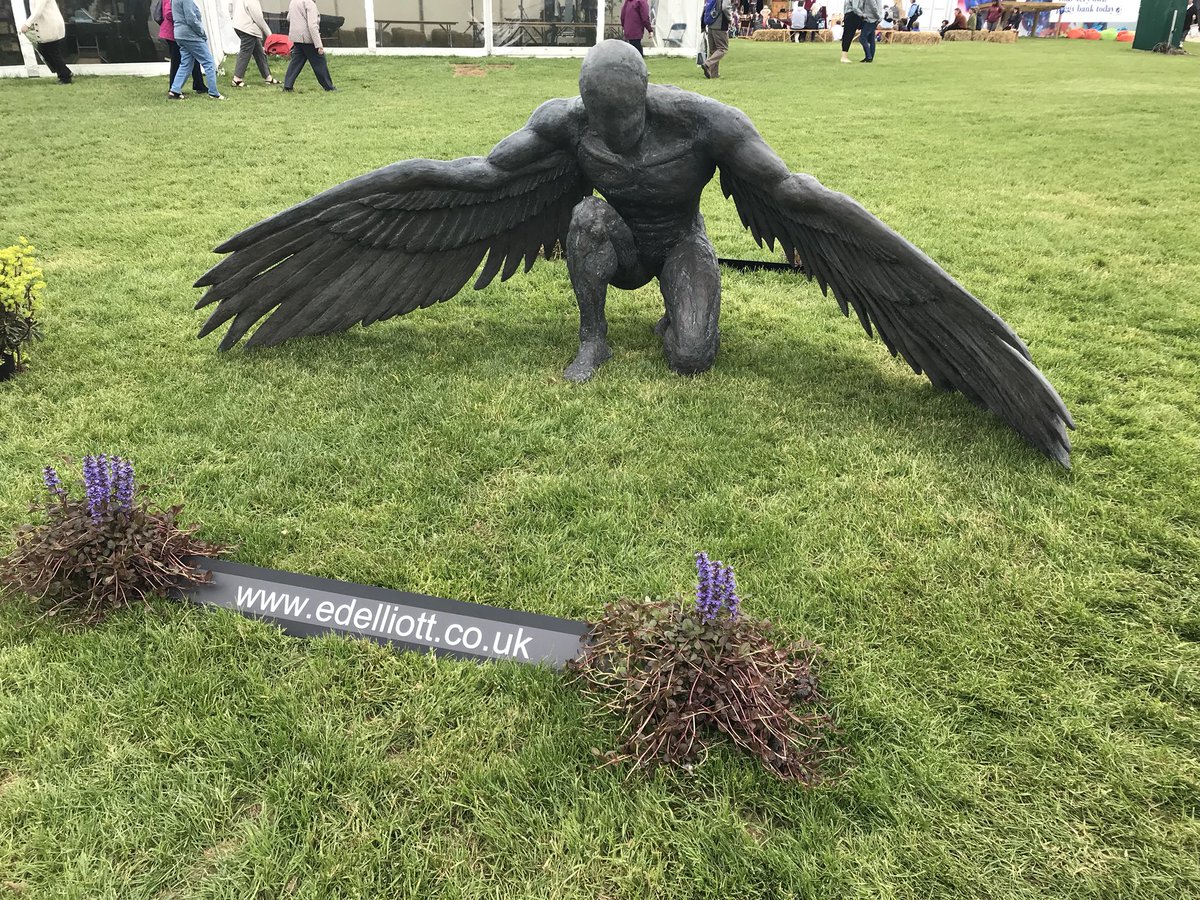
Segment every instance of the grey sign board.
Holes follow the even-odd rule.
[[[195,559],[192,564],[211,573],[212,580],[181,592],[188,600],[201,605],[221,607],[273,623],[289,635],[308,636],[336,633],[409,649],[479,660],[498,659],[560,668],[577,655],[587,626],[584,622],[274,570],[221,560]]]

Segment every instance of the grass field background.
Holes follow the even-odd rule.
[[[0,605],[0,897],[92,898],[403,897],[476,898],[1177,898],[1200,895],[1200,650],[1200,232],[1195,179],[1200,63],[1085,42],[881,48],[873,67],[839,66],[834,46],[760,46],[737,40],[714,83],[687,60],[650,59],[651,80],[700,90],[746,111],[787,164],[855,197],[937,260],[1018,330],[1078,421],[1073,471],[1062,471],[958,395],[938,395],[807,283],[775,275],[725,275],[722,352],[713,371],[691,380],[670,374],[651,330],[662,304],[655,288],[609,296],[613,359],[582,388],[559,378],[575,349],[577,316],[563,262],[397,321],[261,352],[217,354],[190,287],[224,237],[323,188],[399,158],[483,154],[544,99],[575,94],[579,61],[508,60],[482,77],[455,77],[451,59],[330,59],[339,94],[323,95],[307,73],[293,96],[253,84],[224,102],[165,102],[165,79],[80,78],[74,86],[4,80],[0,245],[26,234],[39,248],[49,285],[46,335],[30,370],[0,390],[0,553],[40,492],[39,467],[95,451],[131,456],[154,499],[174,503],[243,562],[571,617],[591,617],[612,597],[686,593],[698,548],[735,565],[750,611],[825,646],[825,680],[852,764],[840,782],[810,792],[777,781],[734,753],[718,753],[693,774],[595,769],[591,748],[613,746],[613,723],[593,717],[554,673],[433,660],[343,640],[295,641],[251,621],[160,602],[84,632],[37,621],[37,608],[14,597]],[[721,256],[761,255],[714,186],[702,206]]]

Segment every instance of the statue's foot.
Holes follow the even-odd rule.
[[[590,379],[600,365],[612,356],[611,351],[606,342],[602,341],[592,341],[581,344],[575,360],[564,370],[564,379],[580,384]]]

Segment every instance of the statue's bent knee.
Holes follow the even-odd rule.
[[[615,211],[604,201],[593,196],[582,200],[574,207],[568,233],[579,239],[587,239],[590,243],[607,240],[613,225],[620,220]]]
[[[719,334],[715,329],[705,333],[691,333],[683,332],[673,327],[669,327],[664,335],[664,351],[670,368],[678,374],[691,375],[707,371],[712,367],[719,348]]]

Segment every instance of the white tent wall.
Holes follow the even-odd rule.
[[[586,52],[587,46],[556,47],[493,47],[493,4],[503,0],[476,0],[470,6],[478,17],[457,14],[464,28],[473,18],[484,35],[484,47],[376,47],[376,32],[372,25],[379,16],[388,17],[407,9],[410,3],[420,17],[422,4],[426,15],[436,15],[437,0],[322,0],[321,9],[346,17],[346,27],[357,26],[368,32],[366,47],[330,47],[329,54],[430,55],[451,55],[477,57],[492,53],[537,57],[580,57]],[[646,52],[652,55],[694,56],[701,44],[700,18],[703,0],[649,0],[655,25],[654,39],[645,41]],[[237,54],[239,42],[232,26],[232,0],[197,0],[209,39],[209,44],[219,67],[226,56]],[[162,62],[104,63],[71,63],[73,71],[83,75],[99,74],[161,76],[167,73],[164,48]],[[46,66],[37,64],[33,45],[18,35],[24,64],[0,67],[0,77],[54,77]],[[617,21],[622,0],[598,0],[597,17],[599,22]],[[21,0],[9,0],[16,25],[24,21],[25,16]],[[264,10],[269,6],[286,10],[288,0],[264,0]]]
[[[210,49],[219,68],[225,55],[238,53],[240,41],[234,31],[232,21],[232,0],[196,0],[200,10]]]
[[[943,19],[949,20],[953,18],[953,11],[958,5],[957,0],[917,0],[923,12],[919,18],[920,30],[924,32],[937,31]],[[898,8],[900,18],[906,18],[913,0],[882,0],[885,9],[890,3],[894,3]],[[840,0],[825,3],[829,16],[842,15],[844,11],[844,2]],[[822,5],[819,0],[815,0],[814,7]]]
[[[655,30],[652,44],[643,42],[664,54],[694,56],[700,45],[700,17],[703,4],[694,0],[649,0],[652,20]],[[667,45],[665,41],[672,36],[672,26],[684,25],[680,46]],[[622,0],[607,0],[619,9]]]
[[[940,29],[940,25],[943,20],[951,21],[954,17],[954,11],[958,6],[957,0],[930,0],[929,4],[922,3],[924,13],[920,20],[920,27],[922,31],[931,31],[936,32]]]

